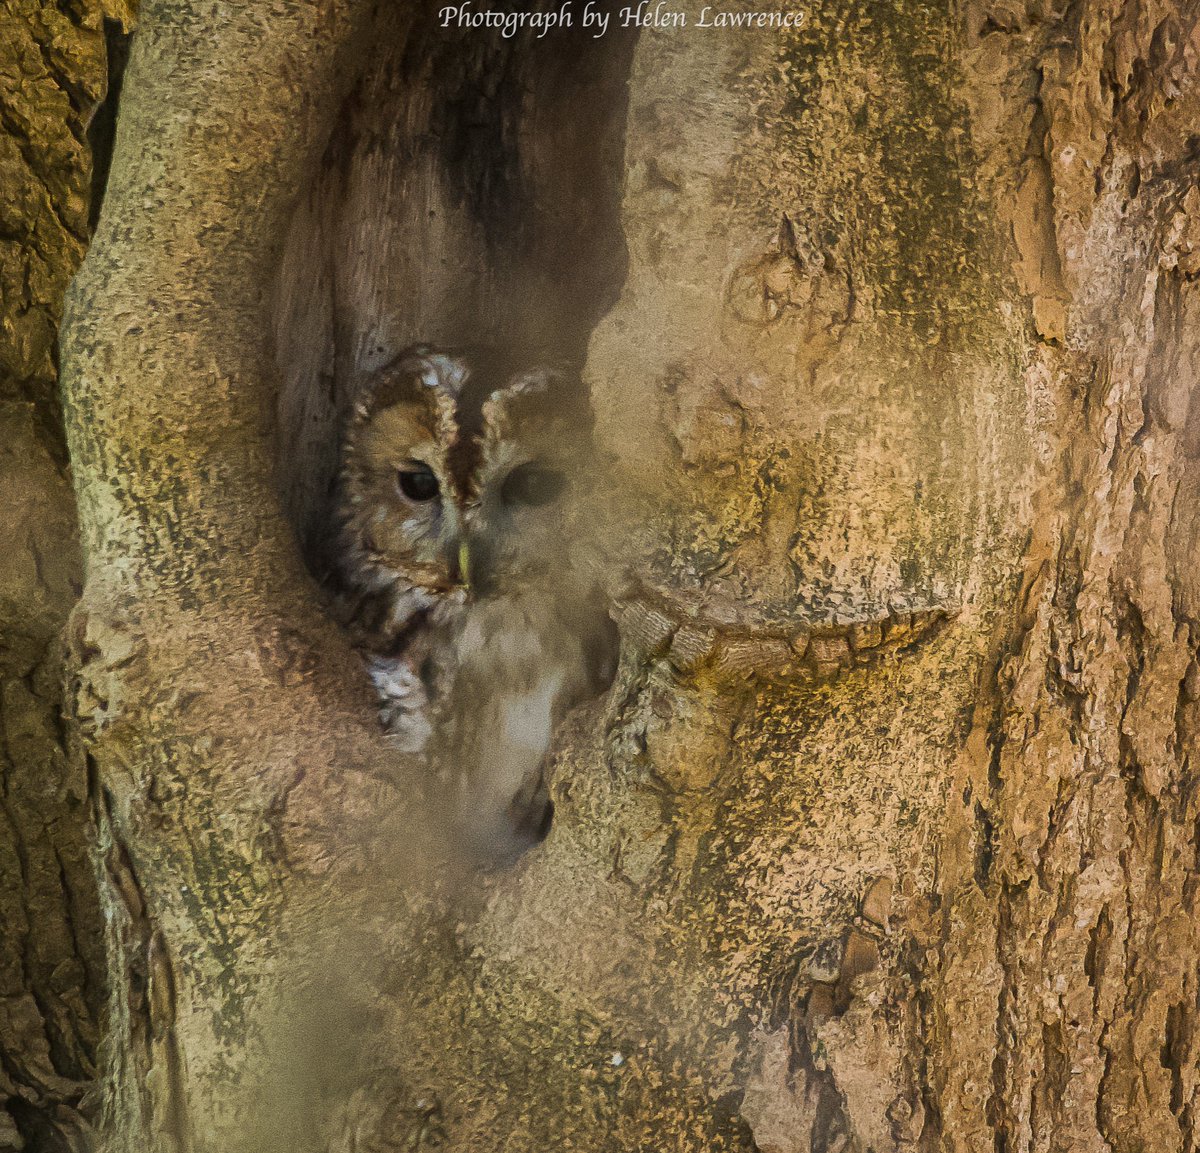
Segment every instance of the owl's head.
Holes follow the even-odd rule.
[[[576,497],[588,471],[591,416],[579,375],[554,367],[523,365],[495,352],[452,352],[416,345],[377,373],[367,384],[353,414],[346,439],[342,479],[347,569],[359,583],[380,587],[399,581],[435,597],[456,593],[482,598],[526,584],[564,579]]]

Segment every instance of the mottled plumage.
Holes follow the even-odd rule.
[[[461,824],[488,847],[543,821],[547,812],[539,790],[543,762],[553,731],[568,709],[600,690],[611,676],[612,629],[592,582],[572,560],[590,478],[590,409],[579,377],[555,368],[522,366],[493,352],[452,353],[418,345],[370,379],[351,419],[345,442],[340,495],[340,559],[352,626],[380,695],[384,727],[404,749],[427,751],[435,768],[457,786]]]

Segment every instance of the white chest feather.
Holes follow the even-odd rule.
[[[447,712],[445,757],[459,784],[466,807],[485,819],[506,812],[514,799],[536,791],[555,730],[566,711],[579,699],[584,676],[583,657],[578,641],[549,614],[539,614],[538,605],[513,599],[487,602],[472,607],[463,618],[455,647],[455,671],[445,704]]]

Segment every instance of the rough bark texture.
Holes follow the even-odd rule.
[[[1193,246],[1200,34],[1193,5],[1084,0],[1069,5],[828,1],[797,31],[698,29],[645,27],[638,38],[440,32],[426,13],[253,0],[221,15],[189,0],[158,0],[138,34],[102,227],[73,296],[65,368],[89,581],[76,623],[76,705],[104,806],[115,983],[108,1095],[111,1148],[646,1149],[893,1153],[903,1150],[1194,1150],[1197,980],[1196,642]],[[381,749],[363,679],[303,573],[296,537],[318,570],[337,423],[364,372],[413,338],[480,339],[500,330],[588,356],[588,378],[622,513],[598,517],[624,649],[614,690],[567,723],[552,776],[556,820],[547,840],[510,869],[462,876],[411,765]],[[619,183],[602,161],[625,138]]]
[[[1200,15],[1192,5],[1090,3],[1032,18],[972,9],[964,60],[981,82],[972,93],[976,123],[991,130],[986,173],[1010,189],[1002,203],[1018,248],[1017,281],[1031,299],[1039,341],[1025,373],[1049,406],[1050,423],[1039,447],[1046,478],[1025,563],[1020,610],[981,702],[952,795],[971,799],[951,815],[941,883],[940,958],[928,1019],[939,1060],[931,1086],[946,1147],[1057,1150],[1193,1150],[1197,1143],[1197,870],[1195,501],[1196,469],[1196,140]],[[972,880],[968,834],[973,804],[984,854]]]
[[[61,718],[59,634],[81,585],[78,532],[61,428],[54,347],[63,293],[87,245],[91,166],[84,125],[107,88],[104,20],[131,23],[130,9],[122,3],[84,3],[66,6],[16,0],[0,5],[0,494],[0,784],[0,1149],[53,1150],[83,1148],[92,1111],[84,1097],[94,1076],[105,981],[101,915],[89,850],[93,836],[82,763],[67,756]]]

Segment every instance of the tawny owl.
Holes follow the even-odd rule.
[[[590,408],[578,376],[556,368],[522,365],[494,351],[449,352],[417,345],[370,379],[348,424],[341,476],[341,565],[353,628],[381,697],[383,724],[395,742],[410,750],[424,750],[457,794],[459,826],[484,851],[537,835],[549,814],[540,785],[544,760],[554,729],[571,707],[600,691],[611,677],[614,634],[593,580],[573,558],[590,478]]]

